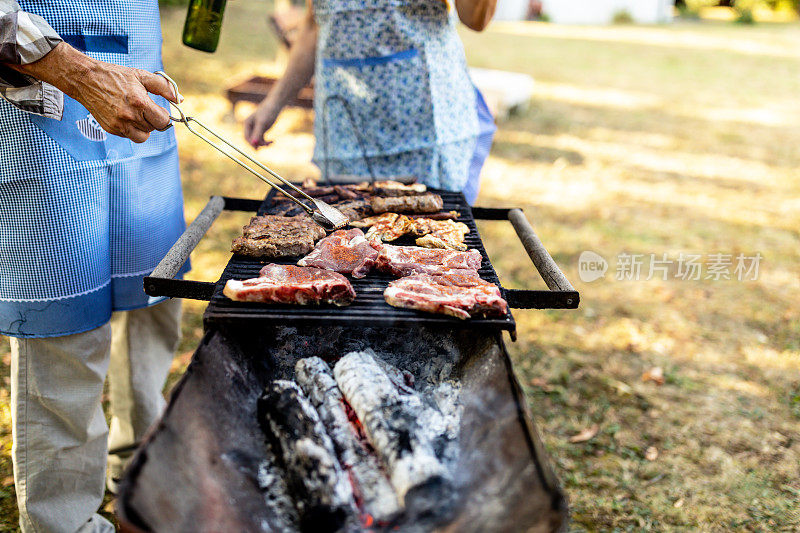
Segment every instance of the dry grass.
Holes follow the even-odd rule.
[[[571,28],[536,24],[496,24],[486,35],[463,34],[472,65],[531,73],[538,80],[531,108],[502,123],[485,170],[481,205],[523,205],[542,239],[582,294],[581,310],[565,312],[516,311],[520,339],[510,347],[534,415],[569,496],[574,530],[800,530],[800,251],[800,125],[800,31],[797,25],[738,26],[720,23],[691,23],[664,27]],[[241,126],[233,118],[219,88],[252,73],[280,71],[274,57],[275,43],[264,24],[265,3],[230,3],[222,46],[214,57],[190,51],[177,44],[182,10],[165,12],[165,64],[187,97],[186,107],[238,139]],[[758,281],[615,281],[616,256],[622,252],[649,254],[761,253],[764,257]],[[192,220],[212,193],[258,198],[264,188],[179,130],[187,217]],[[313,141],[309,114],[290,110],[276,125],[276,143],[258,154],[293,178],[316,173],[308,162]],[[480,228],[508,287],[540,284],[507,225],[489,222]],[[214,280],[226,261],[229,240],[247,216],[225,214],[195,253],[193,279]],[[0,529],[16,523],[10,474],[10,420],[7,406],[8,347],[0,343],[4,369],[0,467]],[[171,382],[185,366],[202,333],[202,303],[188,301],[182,346]],[[604,280],[580,283],[576,260],[583,250],[594,250],[612,263]],[[600,432],[587,442],[571,444],[568,438],[597,423]],[[656,366],[663,368],[664,385],[642,381],[642,374]],[[654,461],[644,457],[650,446],[658,451]]]

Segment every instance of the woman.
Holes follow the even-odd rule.
[[[480,32],[487,26],[495,10],[496,0],[455,0],[455,9],[442,0],[308,0],[308,11],[291,51],[285,75],[245,123],[245,137],[255,146],[265,145],[264,134],[272,125],[283,107],[315,75],[315,134],[317,139],[314,158],[326,180],[343,173],[374,177],[413,175],[431,187],[463,191],[471,204],[477,196],[480,169],[488,153],[495,128],[485,103],[469,78],[463,48],[456,31],[456,15],[469,28]]]

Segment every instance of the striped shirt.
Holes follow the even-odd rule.
[[[60,119],[63,111],[63,94],[53,86],[10,68],[8,64],[23,65],[37,61],[49,53],[63,40],[42,17],[22,11],[16,0],[0,0],[0,96],[22,110],[52,118]]]

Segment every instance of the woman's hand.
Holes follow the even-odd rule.
[[[280,112],[295,96],[299,90],[308,84],[314,74],[317,36],[317,28],[314,19],[312,1],[308,0],[306,12],[290,51],[287,67],[283,77],[275,84],[268,95],[261,103],[256,110],[244,123],[244,136],[249,143],[255,147],[264,146],[270,143],[264,140],[264,133],[271,128]]]
[[[266,141],[264,138],[265,133],[272,127],[281,109],[275,107],[266,97],[254,112],[244,121],[244,135],[247,141],[255,148],[271,144],[271,141]]]

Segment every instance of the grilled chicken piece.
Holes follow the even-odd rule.
[[[379,253],[369,244],[360,228],[349,230],[339,230],[321,240],[310,254],[298,261],[298,266],[309,267],[315,267],[350,274],[355,278],[363,278],[371,269]]]
[[[427,191],[427,187],[424,184],[414,183],[407,185],[397,181],[391,180],[377,181],[373,185],[373,192],[377,195],[387,197],[393,197],[419,195],[423,194]]]
[[[372,209],[375,214],[379,214],[387,212],[404,213],[436,213],[442,210],[443,204],[441,196],[431,193],[425,193],[420,195],[410,196],[388,197],[372,197],[370,202]]]
[[[222,294],[235,301],[291,304],[333,304],[339,306],[349,305],[355,298],[356,294],[350,282],[341,274],[317,268],[274,264],[268,264],[259,271],[259,278],[244,280],[228,280]]]
[[[411,221],[407,216],[394,213],[386,213],[377,217],[370,217],[375,219],[372,224],[366,235],[367,240],[371,240],[377,238],[385,242],[393,241],[406,234],[412,231],[413,226]]]
[[[435,220],[423,218],[418,218],[413,221],[413,233],[422,237],[416,239],[416,245],[428,248],[440,248],[464,251],[468,248],[464,243],[465,236],[470,230],[465,224],[451,220]]]
[[[455,270],[441,275],[417,274],[392,281],[384,292],[384,297],[387,303],[392,306],[448,315],[462,319],[467,319],[475,315],[502,316],[507,313],[507,302],[503,299],[497,286],[480,278],[476,272],[471,270]]]
[[[412,218],[396,213],[385,213],[380,215],[369,217],[350,224],[356,227],[363,228],[370,227],[365,237],[370,241],[377,238],[385,242],[391,242],[406,234],[410,233],[422,237],[416,241],[417,245],[423,247],[449,249],[464,251],[468,249],[464,243],[465,236],[470,230],[465,224],[448,219],[437,219],[422,217]]]
[[[307,253],[313,248],[316,241],[325,236],[325,230],[308,216],[287,217],[272,215],[254,216],[248,225],[243,227],[243,236],[235,239],[232,244],[232,251],[239,254],[257,257],[284,257],[301,255]]]
[[[382,271],[390,273],[399,277],[417,273],[438,274],[454,269],[466,269],[476,271],[482,266],[482,256],[477,250],[461,251],[434,249],[410,246],[397,246],[386,244],[382,244],[372,241],[372,246],[378,250],[379,254],[376,260],[376,268]]]

